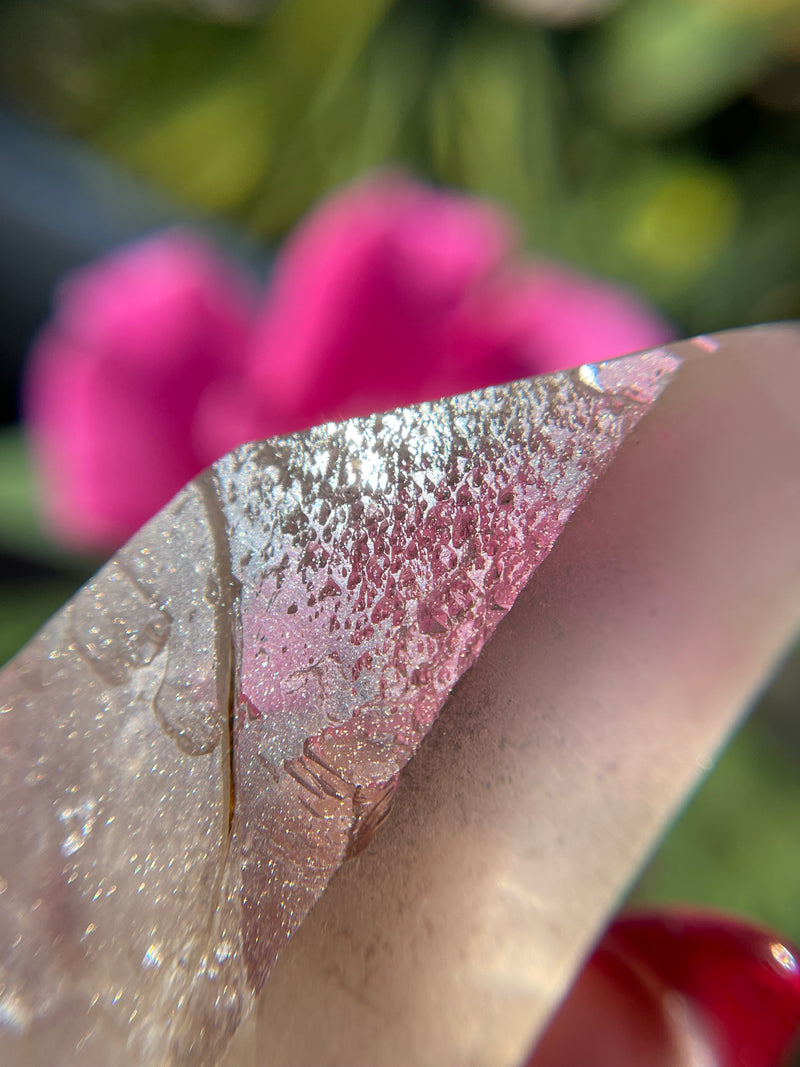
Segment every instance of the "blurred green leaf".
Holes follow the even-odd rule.
[[[16,427],[0,428],[0,543],[3,547],[16,549],[44,539],[38,516],[34,475],[26,443],[20,430]]]
[[[0,667],[15,654],[23,645],[64,603],[76,590],[80,584],[77,578],[72,581],[61,578],[40,581],[26,585],[0,583]]]
[[[650,146],[609,142],[601,138],[598,146],[592,146],[590,132],[584,150],[582,183],[576,182],[576,189],[558,215],[545,250],[599,276],[619,281],[652,301],[685,326],[687,308],[694,307],[693,294],[697,285],[715,285],[718,271],[737,232],[741,214],[740,194],[731,172],[695,154],[666,153]]]
[[[341,160],[342,145],[347,145],[351,153],[360,136],[366,101],[361,59],[371,36],[389,4],[389,0],[334,0],[321,6],[312,0],[296,0],[277,6],[274,16],[265,20],[261,33],[261,60],[267,82],[266,90],[274,110],[274,137],[279,147],[263,180],[261,194],[246,217],[249,227],[261,234],[273,235],[285,232],[330,185],[334,171],[338,180],[348,176],[332,161]],[[351,166],[345,170],[355,171],[355,160],[350,154]]]
[[[703,330],[795,317],[800,316],[800,212],[797,191],[800,186],[800,158],[782,158],[773,151],[749,155],[736,170],[741,207],[739,224],[714,271],[697,279],[693,289],[683,297],[690,325],[700,323]]]
[[[455,44],[448,64],[443,68],[432,102],[432,147],[437,174],[444,180],[492,197],[511,206],[536,234],[564,190],[560,164],[560,141],[564,134],[561,122],[561,87],[547,37],[533,27],[519,26],[511,34],[504,23],[487,18],[477,20]]]
[[[268,166],[271,150],[271,115],[268,101],[258,89],[251,71],[247,65],[237,68],[173,104],[162,108],[155,118],[143,125],[135,119],[117,121],[100,139],[102,145],[131,167],[146,174],[164,189],[195,207],[211,212],[233,211],[256,191]]]
[[[633,214],[621,239],[625,248],[638,260],[664,276],[678,278],[682,284],[690,283],[709,266],[731,235],[737,212],[737,197],[734,185],[721,170],[704,163],[695,162],[668,168],[645,194],[638,210]]]
[[[343,108],[349,112],[350,136],[329,144],[328,179],[337,185],[355,175],[391,162],[402,162],[426,172],[429,168],[426,118],[432,82],[441,59],[438,21],[428,8],[422,10],[401,6],[393,10],[377,29],[366,52],[356,67],[347,92],[343,94]]]
[[[28,560],[42,562],[82,574],[93,568],[94,560],[65,550],[51,539],[43,529],[40,521],[36,479],[25,439],[18,426],[0,428],[0,551]]]
[[[638,0],[627,4],[606,20],[586,51],[584,69],[579,73],[584,93],[589,104],[619,126],[633,128],[652,137],[694,124],[747,87],[766,65],[772,49],[772,26],[769,18],[761,16],[759,8],[701,0]]]

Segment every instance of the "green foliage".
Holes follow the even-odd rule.
[[[38,538],[38,524],[36,520],[35,487],[30,466],[30,458],[21,434],[16,428],[8,428],[0,432],[0,538],[8,545],[29,543],[31,537]]]
[[[767,66],[772,54],[772,22],[758,14],[758,8],[700,0],[640,0],[626,5],[604,25],[587,50],[585,68],[580,72],[585,95],[616,125],[633,127],[650,137],[697,122],[746,89]]]
[[[0,549],[20,555],[25,558],[66,567],[75,562],[80,570],[85,565],[84,561],[79,562],[45,534],[39,520],[37,483],[33,473],[30,456],[23,436],[17,426],[0,429]]]
[[[515,211],[531,248],[635,286],[691,332],[799,312],[800,202],[797,197],[800,106],[795,94],[770,90],[800,43],[800,0],[627,0],[595,24],[560,32],[493,11],[489,3],[445,0],[285,0],[269,5],[238,5],[223,19],[224,5],[136,2],[118,6],[95,0],[13,0],[0,9],[0,85],[30,109],[87,139],[195,210],[226,217],[258,237],[276,241],[327,191],[374,167],[401,164],[428,178],[491,196]]]
[[[431,109],[433,170],[441,179],[491,197],[510,207],[536,232],[544,229],[542,222],[563,199],[559,154],[559,121],[561,89],[550,43],[546,35],[532,27],[521,27],[517,33],[508,34],[506,25],[490,19],[475,19],[456,40],[434,86]]]
[[[88,566],[86,557],[70,552],[47,534],[40,520],[39,490],[27,444],[19,426],[0,427],[0,549],[17,554],[26,559],[48,564],[63,570],[73,570],[82,574]]]
[[[53,613],[63,606],[64,601],[76,591],[81,582],[50,578],[27,584],[23,588],[20,584],[0,582],[0,669],[7,662]]]
[[[31,469],[29,454],[21,434],[17,428],[7,428],[0,431],[0,552],[18,558],[28,573],[0,580],[0,666],[16,652],[19,648],[86,578],[95,569],[96,561],[67,553],[44,533],[39,522],[36,482]]]

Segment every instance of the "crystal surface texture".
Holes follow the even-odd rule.
[[[232,1067],[519,1067],[663,830],[684,802],[800,627],[800,328],[778,325],[736,331],[674,346],[684,361],[665,393],[627,438],[494,632],[474,666],[461,678],[401,778],[389,818],[368,849],[341,867],[278,959],[249,1019],[238,1029],[222,1061]]]
[[[0,791],[5,821],[0,854],[0,1055],[18,1064],[213,1064],[273,967],[279,953],[343,861],[363,848],[388,812],[399,773],[425,735],[458,677],[470,666],[595,479],[673,374],[680,359],[660,350],[242,447],[191,484],[128,544],[40,633],[0,675]]]

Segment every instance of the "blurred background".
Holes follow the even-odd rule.
[[[48,315],[55,286],[65,273],[130,239],[177,220],[196,226],[264,277],[280,240],[324,193],[383,164],[400,164],[424,179],[491,197],[517,217],[526,249],[632,287],[689,334],[800,315],[800,2],[793,0],[274,0],[5,0],[0,6],[0,664],[97,568],[98,559],[69,553],[49,539],[37,519],[36,489],[19,420],[19,385],[29,342]],[[685,812],[634,890],[635,901],[689,901],[725,908],[770,924],[800,943],[800,858],[795,831],[800,798],[800,657],[795,653]]]

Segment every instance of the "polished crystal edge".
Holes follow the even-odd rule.
[[[214,1063],[275,964],[276,958],[344,860],[360,851],[389,810],[399,773],[426,734],[447,696],[553,545],[574,510],[691,349],[634,356],[242,447],[188,486],[61,611],[0,675],[0,795],[6,817],[0,852],[0,984],[0,1052],[20,1063]]]

